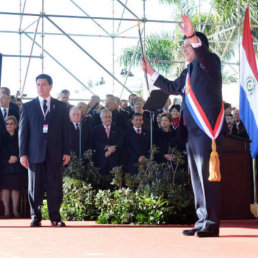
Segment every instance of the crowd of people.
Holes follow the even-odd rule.
[[[168,98],[162,110],[157,110],[153,115],[153,123],[150,125],[150,113],[143,109],[146,100],[134,94],[129,95],[128,100],[118,98],[110,94],[107,95],[105,100],[101,101],[98,95],[93,95],[88,103],[84,102],[80,102],[76,105],[69,104],[70,94],[69,90],[64,89],[60,92],[57,97],[59,101],[64,102],[70,119],[70,134],[71,150],[78,157],[83,157],[83,153],[89,149],[95,150],[93,158],[95,166],[100,169],[100,175],[104,178],[110,178],[109,173],[113,167],[123,165],[124,171],[131,174],[137,173],[137,163],[143,163],[149,155],[150,147],[150,126],[153,127],[153,144],[158,147],[158,152],[155,156],[156,162],[166,162],[172,159],[171,149],[174,147],[182,151],[186,150],[184,144],[180,142],[177,136],[177,130],[179,126],[180,114],[180,104],[171,103],[170,97]],[[2,198],[5,210],[5,217],[11,217],[10,202],[12,199],[13,217],[19,217],[19,205],[20,191],[27,186],[27,170],[19,163],[18,132],[18,124],[22,107],[22,103],[21,99],[10,95],[10,90],[5,87],[0,87],[0,102],[1,112],[0,116],[1,144],[1,152],[0,183]],[[239,110],[231,107],[230,103],[224,103],[226,120],[229,130],[229,134],[241,137],[248,138],[245,128],[239,117]],[[103,188],[108,187],[110,182],[103,180]],[[177,97],[173,102],[179,102]]]
[[[3,150],[8,144],[9,156],[9,161],[6,153],[7,167],[12,167],[19,162],[17,150],[17,141],[19,145],[20,164],[28,171],[28,190],[31,218],[31,227],[40,227],[42,218],[41,205],[46,192],[49,216],[52,226],[64,227],[65,223],[61,220],[60,211],[62,200],[62,175],[63,167],[69,163],[71,150],[79,157],[90,147],[94,152],[94,165],[99,168],[101,177],[105,178],[114,166],[123,165],[125,172],[132,174],[137,172],[136,163],[145,163],[150,147],[150,128],[154,127],[154,143],[161,150],[155,158],[157,162],[163,162],[170,161],[174,158],[171,152],[171,148],[176,147],[182,150],[186,149],[188,163],[194,195],[196,214],[198,218],[193,228],[182,232],[186,236],[209,237],[218,237],[220,228],[220,213],[221,205],[219,156],[222,152],[224,134],[228,133],[243,137],[247,135],[238,115],[238,110],[234,110],[231,118],[231,107],[223,103],[222,94],[222,84],[221,63],[219,57],[210,51],[208,38],[201,32],[194,31],[192,23],[188,16],[182,14],[182,21],[179,26],[183,34],[183,52],[187,66],[175,80],[169,80],[157,72],[152,66],[150,61],[144,57],[142,61],[142,69],[149,77],[151,83],[170,95],[181,95],[182,99],[181,106],[171,104],[169,98],[163,109],[158,111],[154,114],[154,123],[150,125],[150,113],[144,109],[145,100],[135,94],[130,94],[128,103],[108,93],[103,108],[98,96],[93,96],[88,104],[81,102],[76,106],[69,105],[69,90],[64,90],[58,95],[59,101],[51,97],[50,93],[53,87],[53,80],[48,74],[42,74],[36,77],[36,82],[38,97],[24,104],[21,112],[18,133],[18,142],[15,130],[15,120],[19,119],[19,112],[10,120],[11,111],[15,109],[11,104],[10,91],[6,88],[2,88],[0,101],[1,109],[1,132],[7,131],[7,136],[1,136],[10,143],[1,144]],[[18,190],[8,186],[8,181],[13,174],[4,172],[8,170],[4,167],[1,180],[1,189],[7,205],[11,192],[14,207]],[[10,211],[6,207],[5,215],[10,217]],[[19,216],[17,210],[13,209],[14,216]],[[20,171],[19,163],[16,169]],[[11,144],[15,145],[10,149]]]

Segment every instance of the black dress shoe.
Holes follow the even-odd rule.
[[[30,227],[40,227],[41,225],[41,221],[34,219],[33,219],[30,224]]]
[[[200,237],[219,237],[219,230],[204,229],[204,230],[197,231],[195,234],[195,236]]]
[[[51,224],[51,226],[56,227],[65,227],[66,226],[64,222],[62,221],[52,221]]]
[[[194,236],[195,234],[199,229],[198,229],[192,228],[194,229],[187,230],[183,230],[182,233],[183,235],[188,236]]]

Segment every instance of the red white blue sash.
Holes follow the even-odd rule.
[[[190,81],[190,77],[187,73],[186,81],[186,85],[185,98],[186,104],[193,118],[201,130],[209,136],[212,140],[215,140],[218,136],[221,130],[223,124],[224,116],[224,105],[222,100],[222,105],[221,110],[217,119],[214,129],[212,129],[211,125],[207,117],[199,103],[191,87]]]

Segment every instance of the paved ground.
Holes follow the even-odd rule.
[[[29,258],[52,257],[109,257],[113,258],[142,257],[140,258],[187,257],[209,258],[216,257],[239,257],[243,258],[254,257],[258,257],[258,220],[222,221],[221,236],[218,238],[210,238],[202,239],[195,237],[188,237],[182,236],[181,231],[187,227],[179,225],[159,226],[97,225],[93,222],[67,222],[67,227],[63,228],[56,228],[50,227],[49,221],[43,221],[41,228],[32,228],[28,227],[30,220],[24,219],[0,219],[0,258],[13,257]]]

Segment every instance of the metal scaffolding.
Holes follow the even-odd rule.
[[[30,13],[26,12],[26,0],[20,0],[19,12],[0,12],[0,15],[18,16],[20,18],[18,31],[12,30],[1,30],[0,33],[13,34],[19,34],[19,55],[3,54],[3,57],[18,57],[19,63],[19,89],[22,94],[26,86],[27,77],[29,73],[31,58],[41,58],[41,69],[43,74],[45,63],[45,54],[49,57],[66,72],[78,83],[91,94],[95,94],[94,90],[84,83],[67,67],[45,48],[45,36],[50,35],[66,37],[70,42],[91,60],[101,68],[106,74],[112,78],[112,92],[114,93],[115,85],[121,85],[121,98],[125,89],[128,93],[132,92],[130,88],[126,86],[133,62],[135,58],[139,42],[136,45],[124,82],[121,82],[119,78],[115,75],[115,57],[116,39],[138,39],[137,34],[135,36],[125,35],[128,31],[132,31],[137,25],[137,21],[142,22],[142,31],[144,47],[146,40],[146,26],[153,23],[160,24],[177,24],[179,21],[169,20],[161,20],[147,19],[146,14],[146,4],[150,4],[146,0],[142,0],[142,19],[132,9],[128,7],[129,0],[119,1],[121,0],[112,0],[112,13],[111,17],[92,16],[87,12],[87,8],[81,6],[74,0],[70,0],[70,3],[82,13],[82,16],[68,15],[62,15],[45,13],[45,0],[41,0],[41,9],[40,13]],[[225,44],[224,51],[220,57],[224,65],[229,65],[236,73],[237,69],[233,66],[239,67],[239,62],[226,62],[225,59],[226,50],[231,43],[230,37],[237,31],[238,35],[239,54],[240,52],[240,36],[241,18],[238,14],[238,24],[218,23],[212,23],[208,21],[214,7],[214,2],[213,0],[207,16],[205,22],[201,22],[201,17],[200,12],[201,1],[199,0],[199,20],[197,24],[200,31],[204,31],[205,27],[209,25],[224,26],[224,29],[217,33],[209,36],[210,42],[216,42],[220,44]],[[74,37],[88,37],[109,38],[112,42],[112,69],[110,70],[98,60],[77,41]],[[92,21],[96,26],[102,30],[104,35],[77,33],[68,33],[60,26],[61,22],[60,23],[53,20],[54,18],[71,19],[87,19]],[[31,48],[29,54],[23,56],[23,36],[31,40]],[[112,21],[112,32],[107,31],[99,22],[102,21]],[[230,32],[229,38],[225,40],[212,40],[216,35]],[[23,29],[22,28],[26,16],[35,17],[35,20],[29,25]],[[59,33],[50,32],[46,31],[45,26],[46,21],[54,27],[58,29]],[[22,58],[28,58],[25,74],[23,79],[22,69]],[[115,17],[115,8],[118,6],[122,7],[122,12],[120,17]],[[122,22],[129,22],[133,24],[121,32],[121,26]],[[42,49],[40,55],[33,55],[33,51],[35,45]],[[183,61],[177,60],[173,61],[163,60],[158,60],[158,62],[165,63],[183,63]],[[240,9],[244,9],[239,0],[233,0],[238,5],[238,13],[240,14]],[[253,27],[258,28],[257,21],[251,16],[253,20]],[[254,44],[258,45],[258,40],[254,38]],[[41,44],[37,38],[39,34],[41,37]],[[170,40],[181,41],[181,39],[173,38]],[[32,26],[36,26],[35,31],[31,31]],[[124,18],[125,14],[133,18]],[[41,32],[37,31],[41,23]],[[119,22],[116,29],[115,21]],[[161,40],[168,40],[166,39],[158,38]]]

